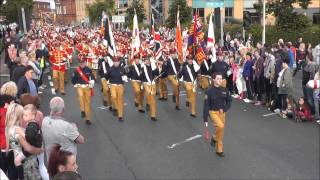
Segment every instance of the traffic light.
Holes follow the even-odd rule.
[[[243,27],[246,29],[248,29],[250,26],[252,22],[251,15],[249,11],[244,11],[243,14]]]

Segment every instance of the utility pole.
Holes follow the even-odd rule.
[[[264,46],[266,39],[265,40],[266,29],[266,21],[265,23],[266,16],[265,18],[266,14],[266,0],[263,0],[263,30],[262,34],[263,32],[262,37],[262,43]]]

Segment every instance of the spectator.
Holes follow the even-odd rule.
[[[287,101],[287,108],[286,110],[282,112],[282,116],[283,118],[287,118],[294,119],[295,117],[295,111],[297,107],[297,105],[294,99],[290,94],[287,98],[286,103]]]
[[[299,45],[299,49],[295,52],[297,52],[297,55],[296,60],[297,66],[293,74],[294,75],[296,74],[298,70],[299,70],[303,67],[304,67],[306,59],[306,52],[307,54],[306,48],[304,43],[302,43]]]
[[[246,84],[247,94],[247,98],[243,100],[247,103],[248,103],[252,102],[253,98],[253,64],[254,64],[252,60],[251,53],[248,52],[246,55],[246,59],[244,64],[243,71],[242,75],[245,80]]]
[[[22,152],[22,148],[26,151],[32,154],[38,154],[42,152],[41,148],[36,148],[32,146],[25,140],[24,131],[19,125],[19,124],[23,117],[23,107],[18,104],[14,103],[10,105],[9,105],[7,110],[6,117],[6,128],[5,132],[6,136],[6,142],[8,142],[8,147],[13,150],[9,152],[8,157],[8,165],[13,171],[9,174],[8,175],[9,179],[23,179],[23,169],[21,161],[25,158]]]
[[[63,171],[65,172],[60,172],[55,175],[53,179],[54,180],[82,180],[81,176],[77,173],[73,171]]]
[[[266,99],[266,106],[269,106],[271,101],[272,87],[272,72],[274,72],[275,62],[275,58],[270,52],[270,50],[266,50],[265,55],[266,53],[266,58],[264,64],[264,78],[265,82],[264,83],[265,87]]]
[[[254,71],[254,74],[256,83],[256,89],[255,91],[257,95],[257,100],[255,104],[256,105],[258,106],[262,104],[261,102],[262,100],[262,95],[264,91],[264,60],[260,55],[260,53],[257,49],[254,53],[255,57],[255,63],[253,67]]]
[[[42,126],[43,138],[46,146],[45,148],[48,155],[54,145],[57,144],[61,145],[61,149],[64,150],[72,152],[75,155],[77,155],[77,148],[76,144],[83,144],[84,142],[84,138],[79,132],[77,126],[73,123],[68,122],[63,118],[64,108],[64,101],[62,98],[58,97],[53,97],[50,102],[50,109],[51,111],[50,116],[45,117],[43,121]]]
[[[290,45],[288,42],[286,46],[285,45],[285,50],[288,54],[290,61],[289,65],[290,69],[294,69],[293,68],[295,62],[294,53],[290,47]]]
[[[292,79],[292,74],[289,68],[289,57],[287,56],[284,61],[283,60],[282,67],[283,67],[279,74],[277,81],[278,92],[279,100],[281,111],[285,111],[287,108],[287,99],[288,95],[292,93],[293,82]]]
[[[13,72],[17,65],[17,50],[14,45],[15,44],[10,44],[10,46],[8,46],[7,51],[8,56],[6,60],[6,63],[10,73],[10,79],[12,78]]]
[[[311,111],[310,110],[308,106],[305,102],[303,97],[302,97],[300,98],[299,99],[298,106],[295,111],[295,118],[297,122],[308,121],[312,121]]]
[[[315,112],[314,99],[313,97],[314,93],[313,89],[307,86],[307,84],[309,80],[313,80],[317,71],[318,67],[317,66],[313,61],[313,58],[311,54],[308,54],[307,58],[306,56],[306,63],[303,68],[302,77],[302,83],[303,93],[306,103],[308,103],[312,113],[313,115]]]
[[[16,83],[18,83],[19,79],[24,75],[25,69],[28,64],[28,59],[26,55],[26,51],[22,50],[20,50],[19,54],[19,58],[17,58],[17,63],[18,63],[17,67],[15,67],[14,71],[13,69],[12,80]]]
[[[0,152],[0,167],[6,175],[9,171],[11,175],[12,170],[13,169],[8,166],[7,152],[8,152],[6,140],[5,131],[5,120],[7,109],[10,104],[14,103],[14,97],[9,95],[3,94],[4,95],[0,95]]]
[[[12,82],[14,81],[11,81],[7,82],[1,86],[0,93],[0,95],[9,95],[15,98],[17,96],[18,90],[16,83]]]
[[[37,96],[38,95],[36,85],[32,79],[32,75],[34,72],[33,67],[31,66],[27,66],[25,69],[25,71],[24,76],[21,77],[18,82],[18,97],[19,99],[21,95],[25,93],[28,93],[33,96]]]
[[[59,145],[54,145],[52,148],[48,164],[48,170],[50,178],[52,178],[58,173],[66,171],[71,171],[76,172],[76,171],[78,167],[76,161],[76,155],[69,151],[64,150],[60,149],[63,148]]]

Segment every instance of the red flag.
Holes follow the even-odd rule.
[[[182,39],[181,30],[179,18],[179,12],[178,10],[177,16],[177,20],[176,35],[176,43],[178,55],[178,59],[181,64],[183,61],[183,55],[182,46],[183,42]]]
[[[203,61],[204,60],[206,59],[206,56],[201,46],[199,46],[196,53],[196,56],[198,64],[201,64]]]

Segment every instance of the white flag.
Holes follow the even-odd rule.
[[[212,20],[212,13],[211,13],[209,22],[208,35],[207,44],[207,48],[214,47],[215,42],[214,31],[214,26]]]

